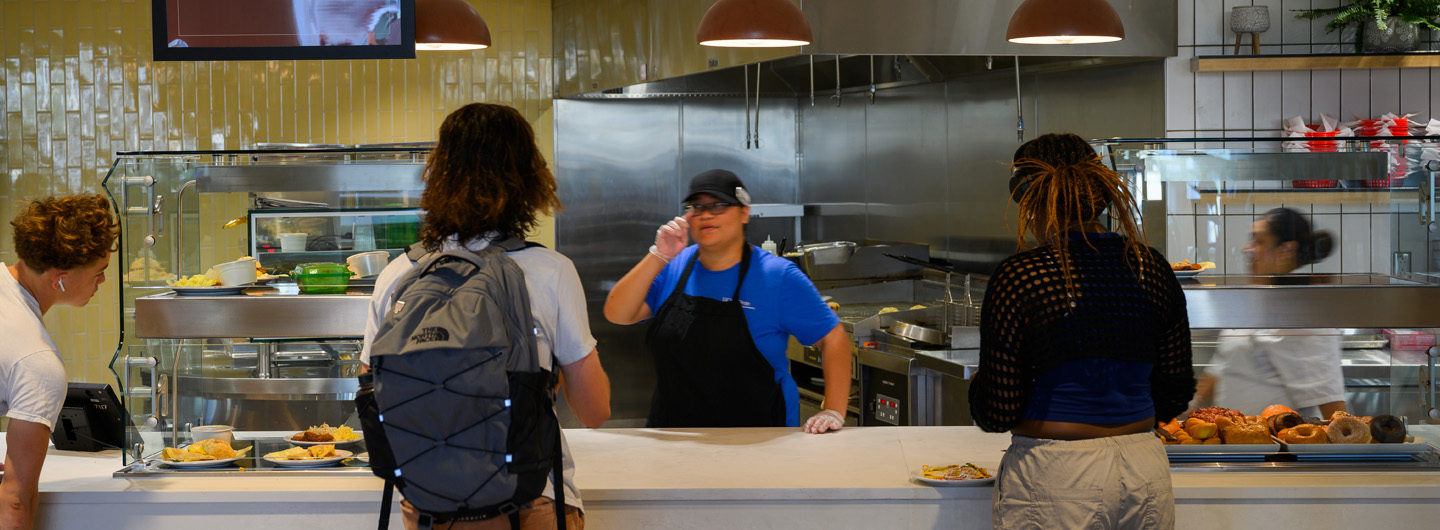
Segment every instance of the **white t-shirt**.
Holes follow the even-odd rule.
[[[53,429],[62,407],[67,388],[66,370],[55,345],[44,327],[38,301],[15,280],[5,263],[0,262],[0,337],[4,338],[0,345],[0,412],[10,418],[41,424]]]
[[[1214,363],[1208,372],[1218,377],[1215,398],[1216,405],[1237,410],[1248,415],[1257,415],[1267,406],[1277,404],[1289,406],[1303,416],[1320,417],[1318,405],[1344,400],[1344,382],[1341,367],[1340,338],[1335,330],[1316,329],[1312,330],[1233,330],[1222,334]]]
[[[524,272],[534,321],[539,330],[537,342],[540,363],[543,368],[552,369],[554,359],[558,359],[560,365],[569,365],[582,359],[593,351],[598,341],[591,335],[582,284],[572,262],[560,253],[543,247],[534,247],[508,254]],[[370,349],[380,322],[391,305],[396,284],[415,264],[403,255],[389,263],[377,278],[366,326],[360,361],[369,364]],[[574,483],[574,462],[562,432],[563,472],[567,505],[584,509]],[[479,250],[489,245],[487,240],[478,240],[465,245],[471,250]],[[548,483],[542,496],[554,499],[552,485]],[[451,250],[460,246],[452,239],[445,243],[444,250]]]

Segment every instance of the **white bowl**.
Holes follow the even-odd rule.
[[[234,286],[250,284],[255,282],[258,275],[253,261],[247,260],[239,260],[215,265],[213,268],[216,271],[219,285],[230,286]]]
[[[219,439],[233,444],[233,427],[226,425],[209,425],[205,426],[197,426],[191,427],[190,431],[192,436],[192,441],[196,442],[207,439]]]
[[[347,264],[350,270],[355,273],[357,277],[367,277],[377,275],[383,270],[388,263],[389,259],[389,254],[384,251],[374,251],[355,254],[347,258]]]
[[[278,236],[282,252],[302,252],[306,250],[306,241],[308,237],[308,233],[281,233]]]

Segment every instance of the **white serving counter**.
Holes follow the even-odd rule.
[[[566,430],[577,464],[577,475],[590,529],[881,528],[990,528],[990,487],[928,487],[909,480],[910,472],[923,464],[971,462],[994,469],[1008,443],[1008,435],[985,434],[972,427],[851,428],[827,435],[808,435],[792,429],[662,430],[636,429]],[[41,528],[133,528],[146,530],[256,528],[373,528],[380,498],[380,480],[367,475],[335,477],[185,477],[111,478],[120,465],[117,451],[98,454],[52,451],[42,474]],[[1345,472],[1183,471],[1174,474],[1180,529],[1208,530],[1268,526],[1279,520],[1308,530],[1368,528],[1433,528],[1440,519],[1440,471]],[[397,517],[390,527],[402,528]]]

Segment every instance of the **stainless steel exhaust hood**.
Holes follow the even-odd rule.
[[[745,49],[702,47],[695,42],[694,30],[714,0],[555,0],[553,7],[557,97],[597,95],[648,82],[666,93],[702,93],[706,86],[734,84],[707,82],[678,87],[666,81],[709,72],[715,73],[741,65],[759,63],[808,69],[809,58],[832,61],[838,56],[887,56],[885,66],[892,67],[896,77],[905,77],[904,68],[932,83],[948,71],[971,70],[988,56],[1034,57],[1025,64],[1089,58],[1174,57],[1177,44],[1177,8],[1175,2],[1148,0],[1111,0],[1126,26],[1126,39],[1117,43],[1085,45],[1025,45],[1008,43],[1003,36],[1010,17],[1023,0],[966,1],[946,0],[798,0],[812,27],[815,43],[801,48]],[[842,71],[840,85],[869,84],[868,74],[858,79]],[[796,75],[775,74],[796,94]],[[829,63],[830,84],[834,85],[834,62]],[[1012,61],[997,61],[997,69]]]

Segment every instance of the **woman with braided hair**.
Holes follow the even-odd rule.
[[[1013,441],[1001,463],[994,495],[994,528],[1174,528],[1174,507],[1168,463],[1161,441],[1151,432],[1158,420],[1167,421],[1184,411],[1195,390],[1188,321],[1183,293],[1164,256],[1143,244],[1133,196],[1115,171],[1105,167],[1089,144],[1074,134],[1047,134],[1024,144],[1015,153],[1010,189],[1019,211],[1018,241],[1022,251],[1001,263],[988,283],[982,308],[980,365],[969,390],[971,413],[978,426],[989,432],[1011,432]],[[1114,233],[1099,220],[1103,212],[1120,231]]]

